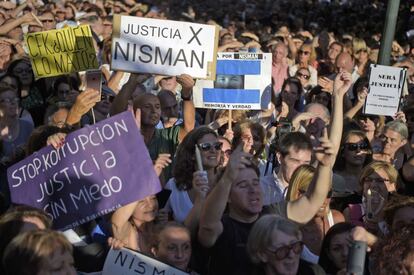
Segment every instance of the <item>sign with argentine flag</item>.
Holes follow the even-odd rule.
[[[197,80],[196,84],[193,90],[193,95],[195,107],[200,108],[225,109],[240,109],[253,110],[268,109],[271,96],[271,69],[272,55],[269,53],[217,53],[216,80]]]

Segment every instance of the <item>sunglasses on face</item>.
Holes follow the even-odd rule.
[[[365,150],[369,149],[368,148],[368,144],[364,142],[362,143],[345,143],[344,147],[350,151]]]
[[[298,51],[299,55],[309,55],[310,53],[310,51],[306,51],[300,50]]]
[[[210,151],[212,147],[213,148],[217,151],[221,150],[223,144],[220,142],[217,142],[213,143],[204,143],[198,144],[199,149],[203,151]]]
[[[106,95],[102,93],[101,96],[101,101],[107,101],[111,103],[112,103],[115,97],[111,95]]]
[[[277,260],[282,260],[286,258],[289,254],[291,250],[296,254],[302,253],[301,252],[303,248],[303,242],[299,241],[289,245],[283,246],[273,251],[272,250],[268,250],[274,254]]]
[[[32,69],[31,68],[28,68],[24,69],[18,69],[14,70],[14,72],[17,76],[17,74],[22,74],[23,72],[28,73],[32,73]]]
[[[18,98],[3,98],[5,99],[0,99],[0,104],[11,104],[18,105],[20,101],[20,99]]]
[[[306,80],[310,79],[310,75],[303,74],[299,72],[296,73],[297,77],[306,79]]]
[[[52,19],[45,19],[40,21],[43,23],[52,23],[55,21]]]

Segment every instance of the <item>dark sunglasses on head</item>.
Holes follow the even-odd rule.
[[[362,143],[345,143],[344,146],[350,151],[363,150],[367,150],[368,148],[368,144],[364,142]]]
[[[296,73],[297,77],[300,77],[298,78],[302,77],[307,80],[310,79],[310,75],[303,74],[299,72]]]
[[[213,148],[217,151],[221,150],[223,144],[220,142],[217,142],[213,143],[204,143],[198,144],[199,149],[203,151],[208,151],[212,148]]]
[[[296,254],[302,253],[301,252],[303,248],[303,242],[299,241],[289,245],[283,246],[273,251],[272,250],[268,250],[274,254],[277,260],[282,260],[286,258],[289,254],[291,250]]]

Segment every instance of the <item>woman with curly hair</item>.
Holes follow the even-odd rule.
[[[375,264],[370,265],[371,269],[371,274],[384,275],[390,275],[397,274],[405,275],[414,274],[414,225],[408,225],[400,229],[383,241],[378,243],[371,258],[373,259]]]
[[[173,216],[175,221],[182,222],[191,229],[195,229],[198,224],[199,216],[207,194],[211,188],[211,183],[215,182],[216,172],[218,166],[220,162],[220,158],[222,143],[219,142],[217,134],[211,129],[207,127],[200,127],[190,132],[183,140],[178,148],[175,160],[175,165],[173,169],[173,174],[174,178],[170,179],[166,184],[166,188],[172,191],[166,207],[172,210]],[[196,145],[200,149],[203,171],[198,171],[195,153]]]

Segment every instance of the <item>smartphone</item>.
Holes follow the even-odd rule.
[[[102,84],[102,74],[101,70],[88,70],[86,73],[86,88],[89,88],[94,89],[99,91],[99,96],[96,101],[98,102],[101,100]]]
[[[163,190],[156,194],[156,196],[158,203],[158,207],[159,209],[163,209],[165,206],[170,196],[172,191],[167,189],[163,189]]]

